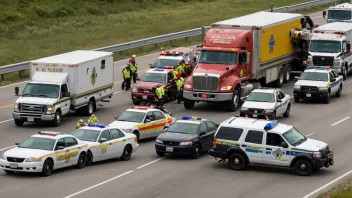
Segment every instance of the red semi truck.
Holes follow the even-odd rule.
[[[230,112],[238,109],[240,105],[240,98],[249,94],[254,88],[268,84],[273,82],[280,86],[289,80],[291,71],[297,69],[297,55],[301,50],[302,42],[306,42],[309,38],[311,31],[314,27],[312,20],[307,16],[299,14],[266,12],[256,13],[212,24],[211,28],[205,35],[197,64],[193,71],[192,75],[187,78],[184,85],[184,107],[187,109],[192,109],[196,102],[222,102]]]

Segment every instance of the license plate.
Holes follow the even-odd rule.
[[[147,95],[143,95],[143,97],[142,95],[143,99],[147,99]]]
[[[34,121],[34,118],[33,117],[29,117],[28,116],[27,121],[32,122]]]
[[[201,97],[203,98],[207,98],[209,96],[206,94],[202,94]]]
[[[254,117],[256,117],[254,118],[258,117],[255,113],[253,116]]]
[[[173,147],[166,147],[166,152],[173,152]]]
[[[311,94],[306,94],[306,97],[311,97]]]
[[[18,164],[11,163],[10,166],[10,168],[18,168]]]

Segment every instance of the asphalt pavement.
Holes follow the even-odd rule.
[[[130,161],[111,160],[94,164],[83,169],[68,168],[56,171],[49,177],[42,177],[30,174],[24,174],[8,175],[0,171],[0,198],[15,198],[19,197],[34,198],[40,197],[61,198],[81,198],[152,197],[193,197],[217,197],[252,198],[256,197],[281,198],[291,198],[303,197],[315,191],[331,181],[352,170],[351,157],[352,148],[349,147],[352,137],[350,130],[350,118],[352,111],[349,107],[352,102],[352,74],[346,81],[340,98],[333,97],[328,105],[314,102],[292,103],[290,118],[279,118],[279,122],[293,125],[305,135],[328,143],[335,154],[335,165],[327,169],[323,168],[318,172],[308,177],[300,177],[293,174],[290,170],[263,166],[250,166],[247,170],[239,172],[230,170],[227,163],[219,163],[205,154],[197,160],[180,157],[158,157],[155,152],[154,140],[141,141],[139,150],[132,154]],[[46,130],[65,132],[71,132],[75,130],[76,123],[80,118],[71,114],[63,119],[60,127],[56,128],[43,125],[26,123],[23,127],[16,127],[11,116],[13,105],[17,97],[14,96],[14,87],[19,86],[22,91],[26,83],[19,83],[0,88],[0,153],[4,152],[18,142],[39,131]],[[121,90],[121,71],[127,60],[115,62],[115,93],[110,103],[104,103],[104,107],[99,107],[95,114],[102,123],[110,123],[114,117],[133,105],[130,96],[130,91]],[[168,103],[165,108],[172,111],[176,118],[180,119],[183,115],[197,116],[213,120],[219,123],[231,116],[239,115],[239,111],[232,113],[220,110],[222,105],[199,103],[194,110],[185,110],[182,104],[176,104]],[[149,66],[160,55],[156,53],[136,58],[141,73],[147,70]],[[314,21],[320,25],[325,23],[321,12],[310,15]],[[286,93],[292,95],[294,80],[280,88]],[[179,52],[190,48],[178,48]],[[82,118],[88,121],[88,116]]]

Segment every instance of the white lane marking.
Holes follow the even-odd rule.
[[[151,164],[152,164],[165,158],[165,157],[158,159],[150,162],[138,167],[137,169],[140,169]]]
[[[308,137],[316,133],[317,132],[312,132],[314,133],[311,133],[305,136]]]
[[[7,119],[9,120],[0,121],[0,124],[3,123],[11,121],[13,121],[13,119]]]
[[[113,92],[113,95],[121,92],[122,91],[116,91],[118,92]]]
[[[21,81],[23,82],[13,83],[15,84],[10,84],[5,86],[1,86],[0,89],[5,88],[16,85],[26,83],[30,81]]]
[[[319,16],[311,18],[312,19],[324,18],[322,17],[324,16]]]
[[[114,180],[124,176],[133,172],[131,169],[130,171],[128,171],[124,173],[112,178],[100,183],[90,187],[82,190],[80,191],[65,197],[63,198],[70,198],[82,193],[92,189],[100,186]]]
[[[350,118],[349,116],[345,118],[339,121],[338,121],[331,125],[332,126],[334,126],[344,121],[345,121]]]
[[[17,146],[15,145],[13,146],[7,147],[0,149],[0,151],[6,150]]]
[[[308,198],[318,192],[332,184],[343,178],[352,173],[352,170],[342,175],[334,180],[333,180],[325,185],[319,188],[305,196],[302,198]]]

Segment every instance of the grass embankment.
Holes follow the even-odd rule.
[[[155,36],[209,25],[213,22],[236,17],[270,8],[270,2],[276,7],[291,5],[308,1],[308,0],[193,0],[93,0],[89,1],[81,0],[0,0],[0,66],[39,58],[79,49],[93,49],[106,46]],[[135,52],[138,56],[151,52],[158,51],[162,48],[167,48],[191,45],[201,42],[200,37],[195,37],[187,40],[178,40],[171,43],[167,42],[122,52],[116,54],[116,59],[122,59]],[[25,71],[21,78],[18,73],[6,74],[4,79],[0,79],[0,85],[28,78],[29,71]]]
[[[318,196],[318,198],[351,198],[352,196],[352,179],[350,179],[350,180],[344,183],[339,185],[336,187],[329,190],[329,191]]]

